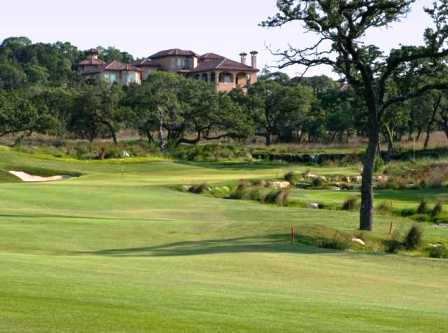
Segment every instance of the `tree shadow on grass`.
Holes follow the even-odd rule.
[[[220,239],[178,242],[154,246],[132,248],[114,249],[110,249],[88,252],[79,252],[76,254],[98,255],[102,256],[125,257],[153,257],[176,256],[188,256],[210,254],[239,253],[304,253],[308,254],[321,253],[333,253],[338,251],[319,248],[295,241],[294,245],[290,242],[289,235],[281,234],[274,234],[263,237],[245,237],[225,239]]]

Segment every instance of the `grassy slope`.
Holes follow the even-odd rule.
[[[168,161],[131,163],[63,161],[0,150],[0,170],[6,171],[11,165],[81,172],[86,176],[58,183],[44,184],[0,183],[0,332],[121,332],[126,331],[185,332],[445,332],[448,328],[448,263],[431,259],[327,252],[314,248],[288,244],[286,235],[291,222],[299,226],[306,224],[325,224],[352,231],[357,223],[357,214],[337,211],[318,211],[295,208],[282,209],[252,202],[223,200],[172,191],[167,185],[195,183],[205,180],[219,182],[247,177],[281,176],[288,168],[281,165],[186,165]],[[447,231],[428,227],[427,234],[445,238]],[[377,233],[385,233],[388,221],[378,218]],[[353,170],[324,169],[320,173],[348,172]]]

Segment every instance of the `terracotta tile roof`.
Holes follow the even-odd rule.
[[[191,71],[192,73],[197,72],[205,72],[215,70],[220,70],[251,72],[258,72],[258,69],[253,68],[250,66],[231,60],[219,55],[211,53],[207,53],[199,58],[199,62],[198,66]]]
[[[133,65],[129,64],[125,64],[115,60],[105,66],[103,70],[106,71],[140,71],[142,70]]]
[[[214,53],[207,53],[203,55],[202,54],[199,58],[199,61],[215,60],[219,59],[223,59],[226,58],[222,56]]]
[[[195,52],[188,50],[174,49],[170,49],[168,50],[164,50],[150,56],[149,59],[156,59],[169,56],[181,56],[192,57],[196,57],[198,56]]]

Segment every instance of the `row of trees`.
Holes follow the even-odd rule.
[[[86,139],[92,141],[98,138],[110,138],[117,143],[117,133],[123,129],[135,129],[151,143],[158,143],[163,149],[168,145],[195,144],[201,141],[230,138],[242,140],[256,136],[263,137],[267,146],[275,142],[306,143],[322,143],[345,142],[354,135],[367,136],[367,113],[363,102],[351,88],[324,76],[298,79],[290,79],[286,74],[265,72],[246,92],[235,90],[226,94],[216,92],[205,82],[186,78],[174,74],[159,72],[149,77],[143,84],[128,87],[74,83],[70,85],[48,85],[36,84],[11,90],[0,89],[0,136],[15,134],[19,139],[33,133],[43,133],[62,137]],[[448,105],[444,91],[425,93],[421,98],[404,102],[391,108],[382,126],[381,133],[391,152],[404,136],[426,136],[426,143],[434,130],[444,130],[448,134]]]
[[[15,37],[4,40],[0,47],[0,136],[18,132],[21,136],[36,132],[93,140],[99,137],[110,137],[116,141],[118,131],[123,128],[134,128],[151,141],[158,141],[163,147],[169,144],[192,143],[225,137],[241,139],[255,135],[264,137],[267,145],[275,142],[319,142],[323,143],[344,142],[354,135],[367,136],[369,114],[365,99],[358,93],[353,85],[343,85],[339,82],[324,76],[290,79],[286,74],[263,72],[257,84],[249,88],[247,95],[237,89],[229,94],[218,94],[203,82],[164,73],[155,74],[141,86],[126,87],[90,86],[83,84],[76,70],[76,64],[85,57],[85,53],[69,43],[58,42],[53,44],[33,43],[25,37]],[[448,134],[448,109],[444,91],[427,91],[416,99],[404,100],[389,106],[378,132],[392,152],[396,144],[405,136],[412,137],[416,132],[418,140],[424,134],[427,143],[432,130],[444,130]],[[430,75],[420,76],[415,74],[417,69],[430,67],[431,60],[425,59],[426,63],[421,60],[396,70],[385,88],[385,94],[406,93],[410,88],[421,84],[424,78],[429,85],[433,79]],[[132,55],[113,48],[99,48],[101,58],[107,61],[116,60],[131,62],[135,60]],[[437,70],[439,74],[447,72],[439,62]]]

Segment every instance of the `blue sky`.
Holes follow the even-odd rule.
[[[306,47],[313,39],[294,24],[280,29],[267,29],[259,27],[258,23],[275,12],[276,0],[110,0],[106,1],[78,0],[74,1],[60,0],[16,0],[3,2],[0,14],[0,40],[10,36],[27,36],[36,42],[69,41],[83,50],[100,45],[105,46],[113,46],[127,51],[138,57],[147,56],[160,50],[174,47],[193,50],[199,53],[214,52],[238,60],[238,54],[242,51],[258,50],[260,54],[259,59],[259,67],[274,66],[277,61],[267,49],[267,45],[274,49],[285,48],[289,44],[299,47]],[[429,23],[421,8],[430,5],[431,0],[417,0],[413,11],[405,21],[389,28],[373,32],[367,36],[366,41],[376,43],[387,50],[400,44],[410,44],[421,43],[423,30]],[[318,68],[308,74],[330,74],[329,68]],[[293,75],[301,72],[300,68],[288,68],[288,74]]]

